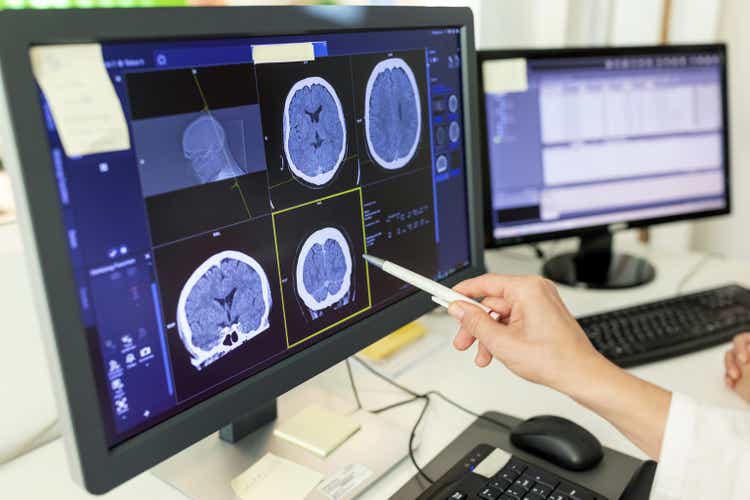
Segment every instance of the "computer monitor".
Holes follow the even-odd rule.
[[[726,62],[726,47],[720,43],[715,45],[537,50],[482,51],[478,53],[483,110],[483,163],[487,180],[485,184],[485,231],[488,246],[494,247],[581,235],[580,251],[555,257],[544,264],[544,274],[558,282],[596,287],[628,287],[646,282],[654,278],[655,270],[647,261],[612,253],[611,230],[730,213]]]
[[[371,267],[360,256],[370,252],[451,284],[482,272],[481,200],[471,194],[479,190],[476,71],[471,10],[450,8],[249,7],[227,8],[84,11],[6,12],[0,14],[1,96],[10,112],[2,130],[7,148],[4,155],[13,177],[44,330],[49,331],[61,412],[77,476],[91,492],[103,493],[257,408],[434,307],[429,297]]]

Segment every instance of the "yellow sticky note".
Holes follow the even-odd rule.
[[[294,43],[274,44],[252,45],[252,56],[254,64],[275,63],[296,62],[311,61],[315,59],[314,48],[312,42],[305,42],[301,43]]]
[[[512,58],[508,59],[487,60],[483,62],[482,66],[484,91],[488,93],[499,93],[522,92],[528,90],[527,67],[527,63],[525,58]]]
[[[230,484],[237,496],[243,500],[267,499],[292,500],[303,500],[318,484],[323,478],[322,474],[316,471],[272,454],[268,453],[244,472],[232,480]]]
[[[68,44],[64,45],[39,46],[29,49],[33,73],[47,100],[64,149],[68,156],[78,156],[129,149],[130,143],[127,123],[119,100],[105,67],[100,44]]]
[[[427,333],[427,329],[420,323],[415,321],[407,324],[364,349],[359,353],[364,357],[373,361],[381,361],[389,357],[403,348],[421,338]]]

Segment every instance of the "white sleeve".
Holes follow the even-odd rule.
[[[746,500],[750,493],[750,412],[724,409],[701,404],[681,394],[673,393],[659,461],[651,495],[651,500],[683,500],[715,498],[725,500]]]

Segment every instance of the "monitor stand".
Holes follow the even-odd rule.
[[[597,289],[617,289],[634,287],[646,284],[653,280],[656,274],[655,268],[645,259],[631,255],[615,253],[612,248],[613,234],[607,230],[581,236],[578,251],[555,256],[545,262],[542,272],[544,276],[556,282],[570,286]]]
[[[323,476],[323,482],[307,496],[307,500],[328,500],[332,497],[319,490],[326,479],[337,478],[338,489],[333,495],[341,500],[353,499],[407,456],[409,428],[396,425],[385,415],[376,415],[364,410],[355,410],[352,403],[324,389],[313,379],[287,393],[271,403],[267,403],[252,413],[246,415],[153,468],[151,473],[192,499],[237,500],[229,482],[268,453],[275,455],[320,472]],[[336,412],[350,417],[360,423],[362,428],[324,459],[307,450],[275,436],[273,430],[277,425],[312,403],[318,404]],[[278,485],[283,491],[284,485]]]

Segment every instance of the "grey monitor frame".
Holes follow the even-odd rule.
[[[353,7],[224,7],[206,8],[19,11],[0,12],[0,103],[7,103],[7,117],[0,117],[0,132],[5,140],[4,158],[12,176],[17,197],[20,225],[24,236],[38,313],[46,337],[53,380],[57,385],[58,404],[74,477],[93,493],[103,493],[155,465],[253,409],[260,402],[269,401],[435,307],[426,294],[414,294],[198,404],[112,448],[108,447],[103,424],[104,419],[94,382],[94,370],[86,342],[61,213],[59,199],[37,87],[32,74],[28,51],[33,44],[50,44],[188,38],[215,38],[408,28],[460,27],[466,165],[471,263],[444,281],[450,285],[483,272],[484,268],[477,73],[472,12],[469,8]]]

